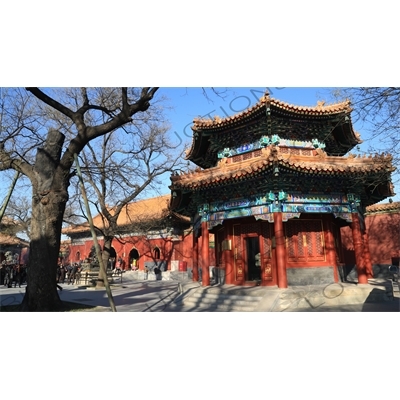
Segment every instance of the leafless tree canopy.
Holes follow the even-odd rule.
[[[31,242],[29,267],[31,272],[28,286],[22,308],[29,310],[53,310],[61,307],[54,279],[60,243],[61,229],[64,213],[69,196],[68,189],[73,173],[74,154],[79,155],[89,143],[113,132],[120,128],[125,130],[128,142],[130,137],[135,135],[138,128],[148,117],[146,113],[153,101],[158,88],[53,88],[49,89],[29,88],[2,88],[0,94],[0,171],[13,169],[25,175],[30,181],[32,189],[32,211],[30,232]]]
[[[333,93],[335,97],[341,99],[346,98],[350,99],[353,109],[352,117],[353,123],[357,122],[362,123],[366,134],[363,134],[363,139],[368,145],[367,151],[372,153],[379,152],[385,152],[390,153],[393,157],[393,165],[397,167],[397,172],[393,177],[397,183],[399,180],[398,173],[400,165],[400,159],[399,155],[400,149],[400,88],[394,87],[360,87],[356,88],[350,88],[338,89]]]
[[[111,241],[119,234],[121,230],[117,223],[118,218],[122,210],[130,203],[148,194],[150,190],[152,195],[158,191],[163,183],[162,179],[168,179],[173,170],[181,166],[182,150],[178,151],[170,141],[167,134],[169,127],[162,120],[158,121],[154,114],[148,121],[141,121],[140,126],[134,125],[135,132],[130,141],[126,141],[126,133],[121,131],[108,134],[88,144],[86,149],[81,153],[81,169],[85,172],[84,179],[86,188],[92,203],[102,218],[102,225],[96,227],[105,238],[105,247],[111,247]]]

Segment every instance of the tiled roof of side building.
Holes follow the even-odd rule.
[[[383,213],[400,213],[400,202],[394,202],[390,203],[391,202],[388,203],[376,204],[366,207],[366,215],[376,214]]]
[[[29,246],[29,242],[16,236],[1,234],[0,232],[0,245],[4,246],[8,245],[12,246],[16,245],[21,246]]]
[[[138,222],[161,219],[167,216],[170,211],[169,207],[171,195],[168,194],[160,196],[137,201],[130,203],[122,209],[117,222],[119,226],[129,225]],[[88,222],[80,225],[67,227],[63,231],[64,234],[83,232],[88,230]],[[102,216],[99,214],[93,218],[94,225],[100,228],[104,226],[102,220]],[[114,208],[110,208],[111,214]]]

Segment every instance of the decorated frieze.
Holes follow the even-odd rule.
[[[273,213],[278,212],[283,212],[284,221],[293,218],[298,218],[301,213],[330,213],[347,221],[351,221],[351,217],[352,207],[348,199],[348,195],[338,194],[324,195],[326,194],[312,195],[307,195],[295,193],[289,194],[283,191],[273,192],[271,191],[264,195],[258,195],[247,198],[236,199],[234,200],[208,203],[198,206],[198,212],[202,217],[202,221],[207,221],[213,225],[221,224],[223,220],[250,216],[254,216],[257,219],[262,219],[273,222]],[[357,202],[350,196],[351,201],[355,203]]]
[[[323,194],[317,195],[290,194],[281,190],[274,192],[270,191],[266,194],[255,195],[247,198],[243,198],[226,201],[222,201],[203,204],[198,207],[199,214],[206,212],[214,213],[221,211],[229,211],[244,208],[249,208],[259,206],[269,207],[273,204],[278,202],[281,203],[288,212],[338,212],[342,210],[340,207],[344,208],[345,212],[349,212],[349,202],[346,196],[341,194],[337,194],[327,195]],[[292,208],[294,207],[303,207],[298,211]]]
[[[289,219],[298,218],[300,217],[301,213],[285,212],[283,212],[282,215],[282,220],[283,222],[287,222]]]
[[[254,216],[256,220],[262,220],[266,221],[270,223],[273,223],[274,221],[274,214],[272,213],[267,213],[265,214],[255,214]]]
[[[348,222],[352,222],[352,218],[351,213],[346,212],[336,213],[334,211],[333,216],[334,214],[335,218],[340,218]]]
[[[325,149],[325,143],[321,142],[317,139],[312,139],[312,141],[306,141],[286,139],[281,138],[275,134],[270,136],[264,135],[257,141],[252,143],[245,143],[240,146],[235,148],[231,148],[227,147],[217,153],[219,159],[231,157],[240,154],[246,153],[272,145],[290,147],[306,149]]]
[[[345,204],[343,205],[339,205],[317,204],[283,204],[283,212],[318,213],[333,213],[352,212],[349,206]]]
[[[339,194],[332,194],[328,195],[322,194],[305,194],[293,193],[288,195],[287,202],[294,203],[299,203],[312,204],[316,203],[318,204],[323,203],[336,204],[340,204],[347,203],[347,199],[345,195]]]

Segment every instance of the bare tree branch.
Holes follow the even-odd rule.
[[[26,90],[30,92],[36,97],[53,108],[72,119],[73,119],[74,115],[74,114],[71,110],[52,98],[48,96],[42,91],[38,88],[32,87],[27,87]]]

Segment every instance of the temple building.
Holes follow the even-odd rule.
[[[189,218],[181,216],[170,210],[169,206],[170,200],[170,194],[135,201],[123,208],[117,220],[118,228],[114,233],[115,237],[112,244],[109,267],[113,268],[117,266],[123,270],[142,270],[146,267],[152,267],[156,263],[166,269],[178,270],[180,261],[186,260],[191,256],[190,249],[184,247],[184,241],[191,231]],[[94,243],[88,222],[74,226],[69,226],[63,229],[63,234],[69,236],[70,240],[64,242],[60,250],[60,257],[64,263],[87,262],[94,257]],[[93,219],[99,245],[104,246],[104,226],[108,224],[101,214],[97,214]],[[109,212],[113,213],[112,207]]]
[[[394,195],[391,182],[392,156],[385,154],[360,157],[349,152],[362,142],[359,134],[354,131],[351,119],[351,107],[348,101],[330,105],[320,102],[314,107],[294,106],[272,98],[266,93],[258,103],[243,112],[227,118],[195,119],[192,127],[193,133],[192,144],[185,157],[198,167],[192,171],[171,176],[171,211],[191,219],[193,231],[191,255],[194,280],[201,280],[204,287],[210,284],[210,266],[214,266],[225,277],[225,284],[277,286],[284,289],[290,285],[301,285],[337,282],[341,279],[342,269],[345,262],[341,240],[341,228],[349,226],[359,284],[368,283],[368,278],[373,276],[368,234],[364,218],[366,208]]]

